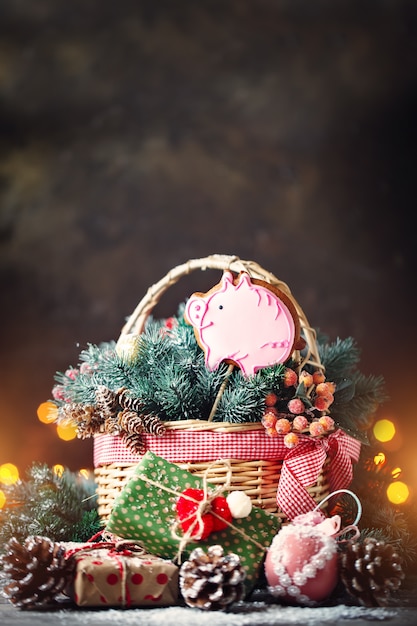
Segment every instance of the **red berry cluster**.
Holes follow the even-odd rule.
[[[283,379],[284,391],[281,398],[274,393],[268,394],[265,399],[265,407],[262,422],[268,435],[272,437],[284,435],[284,444],[291,449],[299,443],[299,433],[308,433],[312,436],[319,436],[325,434],[334,429],[334,420],[326,413],[334,400],[334,394],[336,387],[334,383],[327,381],[323,371],[319,369],[311,373],[303,369],[299,374],[291,368],[286,368]],[[295,394],[291,391],[296,388]]]
[[[206,502],[207,507],[204,511],[200,511],[199,520],[197,517],[197,512],[205,498],[205,493],[203,489],[193,488],[188,488],[182,492],[176,503],[176,511],[181,527],[184,532],[190,531],[191,536],[196,539],[201,540],[206,539],[211,533],[225,529],[232,520],[232,516],[226,498],[222,496],[218,496]]]

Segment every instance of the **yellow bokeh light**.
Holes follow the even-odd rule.
[[[3,491],[1,489],[0,491],[0,508],[1,510],[4,506],[6,501],[6,497]]]
[[[391,474],[394,479],[398,479],[400,476],[402,472],[402,469],[399,467],[395,467],[391,472]]]
[[[87,480],[89,479],[89,472],[88,470],[83,468],[84,469],[80,469],[79,472],[80,475]]]
[[[374,464],[377,466],[381,466],[386,462],[386,458],[384,453],[382,452],[380,452],[374,456]]]
[[[58,424],[57,427],[57,433],[59,438],[65,441],[69,441],[77,437],[77,430],[75,425],[71,424]]]
[[[391,441],[395,435],[396,431],[394,423],[390,420],[386,419],[381,419],[376,422],[373,428],[373,432],[375,437],[378,441],[385,442]]]
[[[400,481],[394,481],[388,486],[387,491],[387,496],[389,501],[394,504],[402,504],[406,502],[410,494],[408,486],[404,482]]]
[[[37,410],[37,415],[39,420],[43,423],[48,424],[56,421],[58,410],[57,406],[51,401],[47,401],[40,404]]]
[[[0,466],[0,482],[6,485],[10,485],[16,483],[19,478],[19,473],[17,467],[11,463],[6,463]]]
[[[63,475],[64,471],[64,466],[60,464],[56,464],[53,466],[53,470],[55,474],[59,477],[60,477]]]

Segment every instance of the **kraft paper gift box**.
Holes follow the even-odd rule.
[[[76,567],[72,593],[72,597],[77,606],[107,607],[111,606],[124,607],[170,606],[178,603],[179,594],[178,573],[178,568],[172,561],[146,554],[138,555],[128,549],[123,550],[100,548],[81,551],[75,556],[76,562]]]
[[[199,546],[205,550],[210,545],[220,544],[226,553],[233,552],[239,556],[246,575],[246,588],[249,592],[256,582],[266,551],[280,527],[280,521],[277,516],[254,507],[248,517],[232,520],[231,525],[224,530],[212,533],[207,539],[199,541],[189,541],[183,547],[181,540],[173,530],[177,521],[175,510],[176,501],[183,491],[188,488],[204,489],[204,480],[152,453],[148,451],[142,458],[120,493],[116,498],[105,529],[119,537],[137,542],[148,552],[164,558],[171,559],[179,564],[184,561],[193,549]],[[207,482],[208,489],[218,487]]]

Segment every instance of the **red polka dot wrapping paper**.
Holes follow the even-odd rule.
[[[72,594],[74,602],[79,606],[104,607],[134,607],[169,606],[178,604],[179,593],[178,574],[178,567],[171,561],[151,555],[138,556],[133,554],[129,555],[113,552],[107,548],[99,548],[81,552],[76,556],[76,568]]]
[[[107,524],[106,529],[118,537],[138,542],[147,552],[179,562],[184,561],[193,549],[199,546],[206,550],[209,545],[221,545],[226,553],[234,552],[239,556],[246,575],[246,587],[248,592],[252,589],[257,579],[266,551],[280,527],[280,521],[278,517],[254,506],[250,515],[244,518],[232,520],[232,524],[224,530],[212,533],[206,540],[188,542],[179,552],[181,541],[172,531],[177,520],[175,512],[176,501],[181,493],[188,488],[204,489],[204,480],[149,451],[142,458],[120,493],[115,499]]]

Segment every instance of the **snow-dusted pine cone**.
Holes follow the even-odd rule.
[[[129,409],[124,409],[118,413],[117,421],[120,428],[130,434],[141,434],[144,430],[142,419],[136,412]]]
[[[160,420],[157,416],[150,414],[143,414],[139,417],[141,417],[143,426],[145,431],[153,435],[159,436],[163,436],[166,431],[166,427],[163,421]]]
[[[56,543],[46,537],[36,536],[28,536],[22,544],[14,537],[10,539],[6,545],[6,550],[1,559],[7,582],[4,588],[4,593],[15,606],[24,609],[29,609],[37,606],[46,605],[54,602],[59,595],[73,579],[74,563],[72,559],[65,559],[65,548],[62,544]]]
[[[143,401],[138,398],[132,397],[130,393],[126,387],[122,387],[116,392],[117,394],[118,401],[120,405],[123,409],[129,409],[137,413],[141,413],[143,408]]]
[[[129,433],[125,431],[120,431],[120,435],[126,447],[127,448],[134,453],[141,455],[145,454],[146,450],[146,446],[141,433]]]
[[[245,572],[241,565],[239,556],[233,553],[225,554],[221,545],[209,546],[206,554],[202,548],[197,548],[192,551],[188,560],[183,563],[179,572],[180,589],[185,602],[188,606],[206,610],[223,610],[233,602],[241,600],[244,596],[244,586]]]
[[[348,593],[357,599],[361,605],[368,607],[388,605],[392,592],[398,590],[404,577],[400,556],[393,545],[372,537],[366,537],[363,542],[349,541],[340,556],[340,573],[341,579]]]
[[[70,403],[62,405],[59,409],[58,414],[59,422],[63,422],[67,421],[72,422],[76,425],[78,436],[81,438],[87,438],[99,431],[102,418],[98,409],[98,408],[92,405],[84,405],[80,403]]]
[[[100,385],[96,388],[95,393],[97,408],[99,409],[103,419],[111,419],[116,417],[119,409],[118,394],[110,389],[104,385]]]

